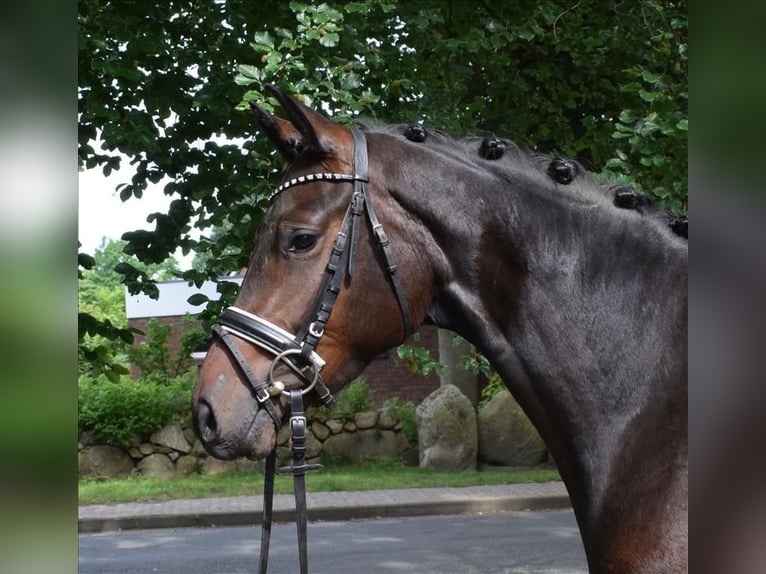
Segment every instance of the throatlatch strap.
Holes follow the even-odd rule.
[[[371,227],[376,239],[382,250],[386,264],[388,274],[402,314],[404,333],[403,340],[412,333],[411,316],[405,292],[397,273],[398,269],[390,249],[390,242],[374,210],[367,186],[368,172],[367,145],[364,136],[358,129],[352,129],[355,144],[354,167],[357,178],[354,182],[355,190],[359,190],[363,194],[364,203]]]

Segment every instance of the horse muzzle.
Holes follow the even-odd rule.
[[[242,457],[257,459],[265,458],[276,446],[276,437],[278,430],[271,416],[237,379],[237,374],[221,372],[211,380],[205,378],[205,370],[201,370],[192,399],[192,418],[194,430],[206,451],[213,457],[226,460]],[[278,398],[273,400],[273,406],[281,415],[283,404]]]
[[[322,382],[318,372],[325,363],[312,349],[296,343],[294,336],[262,318],[231,306],[222,314],[219,324],[212,328],[217,338],[201,368],[194,391],[192,405],[194,428],[206,451],[216,458],[229,459],[244,456],[255,459],[265,458],[275,447],[277,434],[286,408],[288,393],[286,387],[302,389],[302,394],[314,390],[325,404],[332,402],[332,396]]]

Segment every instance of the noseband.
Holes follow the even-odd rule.
[[[256,399],[267,410],[278,430],[282,425],[271,398],[285,393],[290,396],[293,465],[276,470],[276,451],[271,451],[266,460],[259,574],[265,574],[268,565],[275,472],[294,475],[300,570],[301,574],[307,574],[307,514],[304,477],[307,471],[320,470],[322,465],[305,463],[307,422],[303,410],[303,395],[314,389],[323,403],[331,404],[334,400],[319,374],[325,362],[315,350],[323,335],[345,276],[354,277],[360,217],[365,213],[384,258],[387,272],[401,311],[403,322],[403,340],[413,332],[408,304],[391,253],[389,240],[374,210],[368,189],[368,161],[366,139],[359,130],[353,129],[353,174],[321,173],[305,175],[284,182],[271,194],[270,201],[291,187],[318,181],[353,183],[353,193],[334,243],[324,275],[307,318],[295,335],[263,318],[233,306],[224,310],[213,330],[239,368]],[[259,382],[231,335],[259,347],[274,356],[266,380]],[[282,362],[306,384],[303,388],[286,391],[283,383],[274,380],[274,370]]]
[[[302,379],[306,385],[302,390],[303,395],[315,388],[323,404],[331,404],[334,400],[319,374],[326,362],[314,351],[324,333],[338,294],[346,274],[351,278],[355,273],[355,256],[357,248],[359,220],[365,212],[374,235],[385,259],[386,270],[399,305],[403,320],[403,341],[412,331],[409,307],[390,249],[390,242],[374,210],[367,186],[369,180],[366,138],[358,129],[353,129],[353,174],[324,173],[308,174],[283,182],[272,195],[271,200],[291,187],[319,181],[339,183],[353,183],[354,191],[334,243],[324,275],[310,312],[298,332],[294,335],[263,318],[232,306],[223,311],[213,332],[225,346],[238,365],[257,400],[267,409],[277,428],[281,428],[281,421],[270,399],[280,393],[289,394],[282,383],[273,380],[274,369],[281,361]],[[274,358],[266,380],[259,382],[229,334],[255,345],[272,354]]]

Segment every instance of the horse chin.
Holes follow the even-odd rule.
[[[254,460],[258,460],[266,458],[276,447],[277,437],[277,430],[273,421],[266,410],[260,408],[246,437],[242,455]]]

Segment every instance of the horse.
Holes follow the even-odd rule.
[[[291,397],[306,395],[308,401],[327,401],[375,357],[405,340],[426,322],[459,333],[486,356],[545,441],[570,496],[591,573],[662,573],[688,571],[687,297],[688,241],[671,221],[630,189],[594,182],[576,161],[523,150],[510,140],[487,137],[457,138],[421,126],[360,124],[349,129],[269,85],[287,118],[253,107],[257,123],[288,163],[258,232],[246,274],[233,306],[224,310],[192,394],[194,429],[212,457],[262,459],[274,452],[278,429],[291,410]]]

